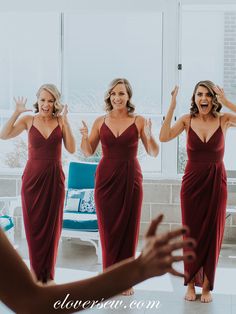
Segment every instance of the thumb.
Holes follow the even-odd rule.
[[[83,127],[86,127],[87,129],[87,126],[84,120],[82,120]]]
[[[158,226],[163,219],[163,215],[162,214],[158,216],[154,219],[152,221],[145,235],[145,237],[154,236],[156,232]]]

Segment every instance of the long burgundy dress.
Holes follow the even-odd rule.
[[[134,256],[139,233],[140,217],[143,194],[141,169],[137,159],[138,140],[139,140],[137,127],[135,121],[117,138],[106,124],[105,118],[100,130],[100,137],[102,145],[103,156],[99,164],[96,172],[95,189],[95,199],[98,222],[102,248],[103,266],[104,269],[113,264],[129,257]]]
[[[183,265],[190,276],[189,280],[185,281],[185,285],[195,278],[195,285],[202,287],[205,273],[210,283],[210,290],[213,290],[215,273],[223,237],[225,221],[227,194],[227,179],[223,161],[224,151],[224,137],[220,124],[218,128],[207,142],[203,142],[191,127],[190,124],[187,140],[187,148],[188,160],[183,178],[181,192],[182,222],[190,227],[190,233],[191,237],[195,238],[197,242],[196,252],[197,258],[193,263]]]
[[[62,226],[63,207],[65,194],[65,188],[64,183],[65,177],[62,169],[61,160],[62,132],[61,128],[58,124],[47,139],[46,139],[32,123],[31,127],[28,134],[28,160],[22,178],[22,188],[21,192],[24,222],[27,241],[28,243],[31,267],[34,271],[38,280],[43,282],[54,279],[54,271],[57,254],[58,244],[61,232]]]

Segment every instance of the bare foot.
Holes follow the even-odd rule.
[[[43,286],[43,283],[41,281],[37,281],[37,283],[39,286]]]
[[[132,288],[128,289],[126,291],[122,292],[122,295],[129,296],[134,294],[134,289]]]
[[[209,290],[207,289],[208,290],[203,289],[202,291],[201,300],[202,303],[208,303],[212,302],[212,296]]]
[[[212,296],[210,292],[210,284],[208,279],[205,273],[204,276],[204,280],[202,289],[201,302],[203,303],[207,303],[212,302]]]
[[[196,296],[195,287],[193,283],[192,283],[188,284],[188,286],[187,291],[185,295],[185,300],[190,301],[194,301],[196,300]]]
[[[45,284],[45,285],[50,286],[56,285],[55,281],[53,280],[48,280]]]
[[[51,286],[56,285],[55,281],[50,279],[51,280],[46,281],[48,282],[37,281],[37,284],[41,286]]]

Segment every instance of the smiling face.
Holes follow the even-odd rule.
[[[41,116],[47,116],[45,117],[51,116],[53,115],[54,107],[55,98],[54,98],[52,94],[45,90],[42,90],[39,95],[38,100],[38,104],[39,114],[43,115]]]
[[[197,106],[199,113],[199,114],[206,115],[210,113],[211,113],[213,105],[212,101],[213,99],[213,97],[210,92],[206,87],[202,86],[198,86],[198,87],[194,96],[195,96],[195,102]]]
[[[112,106],[114,110],[119,110],[127,108],[127,106],[126,106],[129,99],[129,96],[126,89],[125,84],[121,83],[119,83],[111,90],[110,95],[110,101]]]

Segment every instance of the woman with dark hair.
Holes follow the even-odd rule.
[[[80,130],[82,135],[81,149],[87,157],[94,154],[100,140],[102,145],[103,156],[99,164],[96,172],[95,193],[95,201],[102,247],[103,265],[104,269],[126,258],[134,256],[139,233],[140,217],[143,194],[141,169],[137,159],[137,152],[139,139],[140,137],[148,155],[157,156],[159,148],[151,132],[151,120],[145,120],[142,116],[134,115],[135,106],[131,103],[132,89],[129,82],[125,79],[118,78],[112,81],[105,96],[105,100],[107,115],[97,118],[93,125],[90,135],[88,137],[88,129],[86,124],[83,120],[83,126]],[[132,288],[123,293],[129,295],[133,293]]]
[[[70,153],[74,153],[75,149],[75,140],[72,134],[67,117],[67,105],[65,107],[62,115],[59,115],[63,107],[60,103],[60,94],[55,85],[51,84],[42,85],[37,93],[37,101],[34,106],[36,110],[36,115],[26,115],[19,119],[20,114],[32,110],[25,109],[26,99],[22,98],[15,99],[16,107],[15,111],[12,116],[7,122],[0,133],[0,139],[7,139],[15,137],[25,130],[28,131],[28,160],[22,178],[22,187],[21,192],[23,213],[26,237],[28,243],[31,268],[38,281],[45,283],[54,280],[54,269],[56,260],[58,244],[61,232],[65,191],[64,182],[65,177],[62,169],[61,160],[62,139],[65,147]]]
[[[195,87],[193,92],[190,113],[183,116],[171,127],[171,122],[176,105],[176,98],[178,91],[178,86],[174,89],[169,110],[162,126],[160,133],[160,142],[167,142],[176,137],[185,130],[187,134],[187,149],[188,159],[182,182],[181,195],[182,222],[190,227],[190,234],[197,242],[196,253],[197,257],[195,261],[189,265],[185,264],[185,270],[190,274],[189,279],[184,281],[188,287],[185,299],[193,302],[196,298],[195,285],[202,287],[201,302],[212,302],[211,291],[214,286],[215,271],[217,264],[224,232],[225,219],[227,195],[227,189],[226,174],[223,161],[226,130],[236,122],[236,116],[228,113],[220,114],[221,105],[217,98],[216,88],[213,82],[209,81],[199,81]]]

